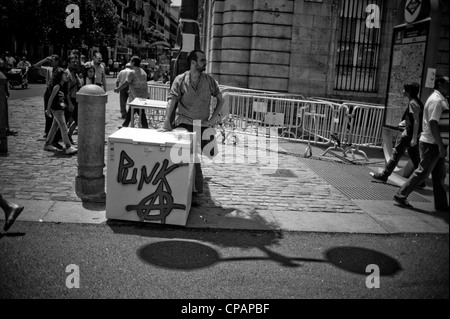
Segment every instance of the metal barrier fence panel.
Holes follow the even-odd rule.
[[[148,94],[150,99],[162,101],[167,101],[167,99],[170,88],[168,84],[148,83]]]
[[[373,147],[382,147],[382,131],[383,123],[384,107],[380,106],[360,105],[354,104],[352,105],[346,105],[351,111],[349,118],[349,131],[350,131],[348,143],[360,146]]]
[[[231,117],[234,123],[234,128],[248,133],[257,134],[264,128],[275,127],[279,129],[279,138],[292,139],[326,145],[333,141],[332,135],[338,136],[341,143],[378,148],[382,147],[382,134],[384,107],[377,105],[369,105],[354,103],[339,104],[318,99],[314,101],[308,100],[282,98],[271,95],[260,94],[256,95],[243,93],[227,93],[223,95],[225,100],[222,118]]]
[[[221,113],[222,120],[231,116],[234,128],[248,133],[257,134],[266,128],[275,127],[279,129],[280,138],[297,140],[307,142],[312,140],[315,144],[328,144],[333,141],[332,134],[339,137],[342,143],[369,147],[382,148],[382,135],[384,106],[374,104],[315,97],[305,99],[303,95],[254,90],[220,85],[224,99],[224,107]],[[148,85],[150,99],[166,101],[170,88],[168,84],[150,83]],[[216,107],[216,98],[211,98],[211,112]]]

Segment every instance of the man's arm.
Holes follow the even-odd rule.
[[[39,68],[45,63],[47,62],[51,62],[52,60],[53,59],[49,56],[50,57],[47,57],[33,65],[32,67]]]
[[[48,117],[52,117],[51,116],[50,110],[53,103],[54,98],[55,98],[58,93],[60,87],[59,83],[58,85],[55,85],[52,92],[48,102],[46,112],[45,112]]]
[[[162,130],[165,131],[172,131],[173,129],[171,121],[172,113],[175,112],[176,99],[169,99],[167,104],[166,113],[166,117],[163,126]]]
[[[115,93],[119,93],[122,89],[126,88],[129,84],[128,80],[124,80],[126,81],[121,85],[120,86],[115,88],[114,91]],[[118,82],[116,82],[116,85],[118,85]]]
[[[104,68],[103,67],[102,78],[103,85],[105,92],[107,92],[106,77]]]
[[[445,158],[447,153],[446,150],[446,148],[442,140],[440,133],[439,124],[438,126],[438,121],[434,120],[430,120],[429,122],[430,130],[433,136],[433,137],[437,144],[439,148],[440,157],[443,158]]]
[[[219,94],[215,96],[217,100],[217,104],[213,113],[210,119],[207,123],[208,126],[213,126],[219,119],[219,115],[223,108],[224,100],[221,92]]]
[[[411,142],[411,146],[415,146],[417,144],[418,138],[418,134],[420,123],[420,118],[419,114],[420,112],[420,107],[417,103],[417,105],[411,105],[411,110],[410,110],[413,116],[413,133]]]

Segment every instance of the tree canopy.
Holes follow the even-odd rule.
[[[116,39],[119,22],[119,17],[115,12],[115,7],[112,0],[0,0],[0,25],[1,29],[16,35],[22,38],[36,39],[43,44],[55,44],[63,46],[79,47],[82,43],[91,46],[114,46]],[[66,7],[71,4],[79,5],[80,11],[80,28],[68,28],[66,25],[66,18],[70,15],[66,11]]]

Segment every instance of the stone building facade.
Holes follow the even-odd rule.
[[[408,2],[414,10],[418,1],[404,0],[211,0],[204,0],[203,31],[205,41],[203,45],[209,61],[209,72],[222,84],[249,88],[301,94],[308,97],[315,96],[364,101],[385,104],[390,66],[394,26],[400,23],[399,13]],[[448,74],[449,33],[448,22],[449,5],[447,0],[430,0],[432,6],[438,6],[439,17],[432,17],[440,20],[439,37],[439,48],[436,52],[436,65],[439,73]]]

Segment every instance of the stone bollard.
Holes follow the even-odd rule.
[[[6,156],[8,153],[8,147],[6,131],[6,118],[7,114],[6,105],[7,102],[6,97],[6,91],[7,79],[6,75],[1,72],[0,73],[0,156]]]
[[[77,196],[81,198],[84,202],[106,202],[105,183],[105,178],[103,171],[105,164],[105,111],[107,100],[107,95],[103,89],[96,85],[86,85],[77,93],[78,111],[78,174],[76,178],[75,188]]]

